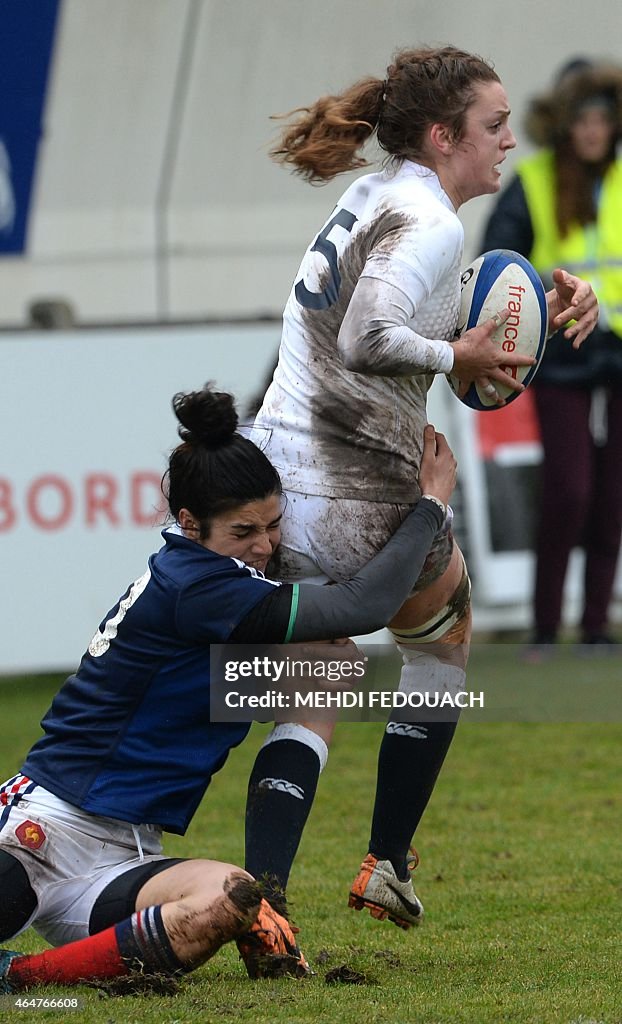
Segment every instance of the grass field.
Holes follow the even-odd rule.
[[[232,946],[184,981],[177,995],[111,997],[84,987],[76,991],[83,1005],[75,1014],[39,1008],[30,1019],[113,1024],[235,1021],[239,1024],[288,1024],[309,1022],[452,1024],[620,1024],[622,1017],[620,970],[620,907],[622,879],[619,839],[622,823],[620,781],[622,723],[617,721],[462,722],[416,840],[422,860],[415,882],[428,912],[422,928],[407,933],[346,908],[348,886],[365,851],[381,723],[345,723],[340,726],[291,880],[292,917],[301,927],[300,943],[317,972],[311,979],[249,982]],[[186,838],[168,837],[165,848],[171,855],[208,856],[240,863],[243,858],[243,818],[246,777],[267,726],[256,726],[214,782]],[[586,687],[619,689],[622,659],[578,661],[569,647],[553,662],[537,669],[519,666],[508,648],[475,648],[469,682],[474,690],[494,683],[502,673],[519,683],[528,671],[542,690],[579,675]],[[22,755],[38,733],[37,723],[60,679],[1,680],[3,722],[0,776],[7,777],[19,768]],[[41,949],[45,944],[30,930],[10,945],[25,952]],[[330,972],[344,965],[357,974],[359,984],[329,983]],[[5,1004],[0,1004],[0,1021],[25,1017]],[[35,994],[51,997],[57,993],[50,989]]]

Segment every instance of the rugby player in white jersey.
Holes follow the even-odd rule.
[[[500,403],[496,383],[521,391],[510,370],[533,360],[497,350],[490,334],[509,314],[503,309],[487,324],[456,338],[464,232],[456,211],[471,198],[499,191],[502,163],[516,142],[509,125],[510,107],[498,75],[487,61],[452,47],[398,52],[384,79],[368,77],[295,113],[271,155],[315,185],[364,165],[360,150],[373,135],[387,156],[382,170],[358,178],[345,192],[305,254],[286,305],[278,365],[256,420],[254,435],[280,472],[287,497],[278,567],[272,571],[282,579],[308,579],[321,583],[349,578],[382,545],[421,496],[417,481],[426,415],[426,396],[435,374],[451,372],[466,382],[476,380]],[[415,861],[408,851],[455,731],[456,720],[406,721],[395,715],[388,721],[380,749],[376,796],[368,851],[350,891],[350,905],[406,928],[419,922],[423,913],[408,873]],[[278,724],[260,751],[249,782],[246,868],[256,877],[271,876],[275,890],[284,888],[327,753],[331,728],[325,723]],[[471,628],[470,587],[463,557],[452,536],[449,508],[414,591],[389,625],[403,653],[400,689],[457,692],[464,684]],[[577,349],[597,321],[597,301],[589,285],[559,268],[547,298],[551,329],[567,326],[565,337]]]

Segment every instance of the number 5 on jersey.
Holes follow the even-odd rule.
[[[338,226],[350,233],[357,219],[355,215],[344,209],[339,209],[327,223],[308,252],[318,252],[322,254],[328,263],[328,276],[325,288],[319,292],[313,292],[308,289],[302,279],[295,284],[295,294],[298,301],[305,308],[317,310],[327,309],[337,301],[341,285],[341,277],[338,266],[338,251],[334,243],[329,237],[332,230]]]

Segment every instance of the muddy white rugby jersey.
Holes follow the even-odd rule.
[[[459,311],[463,228],[435,172],[406,160],[400,168],[362,176],[347,189],[318,236],[306,252],[285,308],[278,367],[257,419],[253,435],[281,474],[284,488],[303,493],[404,503],[418,499],[417,475],[421,456],[423,427],[426,422],[426,395],[435,373],[450,370],[454,359],[447,342],[454,337]],[[351,372],[345,368],[337,350],[338,333],[359,277],[374,278],[397,286],[415,310],[406,325],[426,339],[432,339],[422,371],[412,376],[385,376]]]

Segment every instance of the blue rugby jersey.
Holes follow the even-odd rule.
[[[249,732],[250,724],[210,723],[210,643],[223,643],[252,608],[278,586],[237,559],[216,554],[186,538],[173,528],[162,532],[166,545],[149,558],[149,568],[105,617],[75,673],[66,680],[41,723],[45,734],[32,748],[22,768],[23,774],[62,798],[86,811],[131,822],[156,824],[183,835],[213,775],[224,763],[231,748],[239,744]]]

